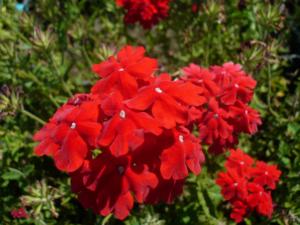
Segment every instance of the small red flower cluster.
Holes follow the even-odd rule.
[[[125,23],[130,24],[132,24],[138,22],[146,29],[148,29],[159,22],[162,19],[166,18],[168,15],[169,8],[169,4],[170,0],[116,0],[117,5],[121,6],[122,7],[126,10],[126,14],[124,19]]]
[[[200,7],[199,3],[193,3],[191,9],[193,13],[198,13],[199,9],[200,11]]]
[[[233,208],[230,217],[237,222],[241,222],[250,212],[255,210],[260,214],[269,217],[271,217],[273,210],[273,206],[271,194],[271,190],[274,190],[279,179],[281,172],[276,165],[269,165],[261,161],[254,162],[252,158],[241,150],[237,149],[238,150],[230,150],[230,155],[225,164],[227,171],[219,173],[216,182],[221,188],[221,192],[225,200],[227,200],[231,203]]]
[[[184,181],[190,171],[196,175],[200,173],[204,157],[200,144],[202,140],[213,148],[217,152],[221,152],[228,146],[234,143],[238,132],[254,133],[260,121],[259,114],[246,104],[251,100],[255,81],[241,70],[240,66],[232,63],[227,63],[222,66],[215,66],[208,70],[192,64],[184,69],[185,75],[179,79],[172,80],[170,75],[165,73],[155,76],[157,69],[157,60],[144,56],[145,52],[144,47],[136,47],[126,46],[120,50],[116,56],[112,56],[102,63],[94,65],[93,70],[101,78],[92,88],[90,94],[77,94],[61,107],[41,130],[35,134],[34,139],[40,142],[34,150],[37,155],[47,155],[52,157],[57,168],[70,173],[73,191],[77,194],[84,207],[91,208],[97,213],[104,216],[113,213],[118,219],[123,219],[129,214],[134,202],[154,204],[161,201],[169,203],[182,192]],[[195,125],[199,127],[200,136],[196,137],[193,133]],[[101,150],[101,154],[95,155],[97,148]]]
[[[11,216],[16,219],[27,218],[29,218],[29,216],[23,207],[20,208],[11,210],[13,211],[11,211]]]
[[[205,143],[210,145],[209,150],[214,153],[222,153],[226,148],[233,147],[238,141],[238,134],[242,132],[253,134],[257,131],[257,126],[261,124],[261,120],[258,112],[251,108],[248,104],[251,100],[253,95],[253,91],[256,85],[256,81],[252,77],[247,75],[241,68],[240,64],[233,64],[231,61],[221,66],[213,66],[209,69],[203,68],[197,65],[191,63],[189,67],[183,68],[185,75],[182,79],[186,81],[189,81],[203,89],[203,95],[208,103],[208,107],[191,107],[189,110],[190,120],[195,122],[199,126],[200,139]]]

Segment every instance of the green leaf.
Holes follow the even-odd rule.
[[[25,178],[25,174],[19,170],[14,168],[9,167],[8,170],[9,171],[4,172],[1,177],[5,180],[18,180],[22,178]]]

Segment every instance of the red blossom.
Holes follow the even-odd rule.
[[[225,88],[224,87],[223,93],[220,98],[221,102],[227,105],[231,105],[235,103],[238,100],[236,99],[240,99],[244,102],[248,102],[252,99],[253,93],[252,89],[253,90],[256,85],[256,83],[251,77],[243,76],[245,77],[240,77],[232,78],[232,80],[230,84]]]
[[[193,13],[197,13],[199,8],[199,7],[197,3],[193,3],[191,8]]]
[[[222,153],[238,144],[238,134],[242,132],[253,134],[261,123],[259,114],[247,104],[252,98],[255,81],[242,70],[240,65],[229,62],[219,66],[214,66],[208,69],[192,64],[183,69],[184,75],[175,80],[168,74],[155,75],[157,68],[157,60],[145,56],[145,49],[141,47],[124,46],[114,57],[93,66],[93,71],[99,75],[100,79],[92,88],[90,94],[77,94],[60,107],[46,125],[34,135],[34,140],[40,143],[34,148],[37,156],[46,155],[52,157],[58,169],[70,173],[72,184],[72,191],[77,194],[79,200],[85,208],[91,208],[95,213],[105,216],[112,213],[119,219],[125,219],[129,214],[135,202],[153,204],[161,202],[171,203],[183,190],[184,183],[190,172],[196,175],[200,174],[204,158],[201,145],[206,143],[210,153]],[[252,158],[240,150],[232,150],[225,165],[227,171],[219,173],[216,183],[220,186],[223,196],[234,206],[230,217],[239,222],[251,211],[255,210],[264,215],[270,216],[272,211],[269,189],[274,189],[281,173],[276,167],[259,162],[255,164]],[[143,26],[150,26],[159,20],[160,9],[168,8],[168,1],[148,0],[139,1],[129,0],[117,0],[118,4],[126,9],[128,13],[127,19],[132,22],[139,21],[138,15],[144,20]],[[261,198],[259,203],[253,203],[258,194]],[[254,184],[259,186],[263,192],[257,191]],[[101,150],[99,155],[93,154],[96,149]],[[199,136],[195,129],[198,126]]]
[[[253,94],[253,90],[256,85],[256,81],[252,77],[247,75],[244,71],[241,70],[241,66],[238,64],[234,64],[230,62],[223,64],[223,66],[215,66],[211,67],[211,71],[216,74],[215,82],[223,88],[222,93],[220,97],[221,102],[227,105],[231,105],[235,103],[237,99],[239,99],[246,103],[252,99]]]
[[[145,202],[151,204],[156,204],[162,202],[170,204],[174,201],[175,198],[181,194],[182,194],[184,185],[185,179],[180,180],[176,180],[170,179],[166,180],[159,176],[159,180],[158,184],[156,188],[150,190],[149,194]]]
[[[136,200],[141,203],[145,200],[150,190],[151,189],[156,187],[158,183],[158,179],[154,173],[150,172],[147,166],[128,156],[120,157],[116,158],[109,154],[104,153],[99,155],[96,159],[87,161],[82,168],[71,175],[72,179],[73,191],[78,192],[80,197],[86,205],[85,207],[92,208],[95,212],[105,216],[113,212],[117,218],[122,219],[127,217],[133,205],[133,197],[131,193],[133,193]],[[95,199],[89,199],[92,194]]]
[[[29,218],[29,216],[26,211],[25,208],[21,207],[22,208],[14,209],[11,211],[11,215],[14,219]]]
[[[109,97],[105,99],[102,103],[102,108],[105,114],[112,117],[103,123],[103,131],[98,142],[100,146],[110,146],[110,149],[113,155],[118,156],[126,154],[130,149],[135,149],[139,145],[143,143],[144,139],[143,137],[144,133],[149,132],[158,135],[162,132],[157,121],[153,119],[150,115],[144,112],[136,112],[126,107],[123,103],[123,98],[117,91]]]
[[[163,74],[156,78],[152,84],[142,88],[137,94],[136,96],[127,102],[127,106],[132,109],[144,111],[150,108],[153,116],[156,120],[160,122],[162,126],[168,129],[172,128],[177,124],[183,124],[187,122],[187,109],[185,105],[197,106],[201,105],[206,101],[203,97],[198,94],[202,94],[202,89],[190,83],[182,82],[172,82],[171,77],[167,74]],[[181,95],[185,92],[189,92],[189,95]]]
[[[207,69],[199,66],[195,64],[191,64],[187,67],[183,68],[184,75],[181,79],[190,81],[196,85],[201,87],[205,90],[204,91],[205,96],[210,97],[217,96],[220,92],[221,90],[214,80],[215,80],[215,74],[210,71]]]
[[[251,208],[256,208],[258,213],[265,216],[271,217],[273,210],[272,198],[269,192],[266,192],[263,187],[254,183],[249,183],[248,185],[249,195],[247,198],[247,202]]]
[[[62,171],[71,172],[79,168],[89,153],[89,149],[96,146],[98,136],[99,136],[102,126],[98,121],[99,113],[99,102],[94,99],[88,101],[84,101],[78,106],[79,97],[75,103],[71,101],[59,108],[48,124],[45,125],[40,131],[35,134],[34,139],[36,141],[40,141],[40,144],[36,146],[35,153],[40,156],[45,155],[53,157],[56,167]]]
[[[225,88],[232,84],[233,79],[246,76],[246,73],[242,70],[242,66],[239,64],[235,64],[231,62],[226,62],[228,63],[225,63],[221,66],[211,66],[210,70],[214,73],[216,77],[215,78],[216,83],[221,87],[225,87]]]
[[[216,182],[221,188],[221,192],[225,200],[229,200],[233,208],[230,217],[237,222],[241,222],[248,213],[255,210],[260,214],[264,216],[271,217],[273,210],[273,206],[271,194],[269,190],[274,189],[281,173],[276,166],[269,165],[263,162],[259,161],[256,164],[252,158],[241,150],[234,150],[232,149],[229,156],[226,161],[225,166],[228,171],[219,173]]]
[[[227,122],[228,114],[225,110],[220,107],[217,101],[213,98],[209,101],[208,108],[208,110],[199,126],[200,137],[208,144],[212,144],[215,140],[219,138],[222,139],[231,139],[232,137],[233,127]]]
[[[188,130],[179,131],[175,130],[174,132],[173,130],[175,142],[170,148],[164,149],[160,157],[161,161],[161,165],[160,170],[163,178],[168,179],[173,178],[174,180],[178,180],[186,178],[188,174],[188,169],[192,171],[194,174],[198,175],[201,170],[201,165],[204,161],[204,155],[196,138],[189,134]]]
[[[117,4],[125,9],[126,13],[124,20],[126,24],[132,24],[138,22],[146,29],[150,28],[161,20],[167,17],[168,15],[169,8],[169,4],[170,0],[116,0]]]
[[[253,166],[254,161],[250,156],[245,153],[240,149],[235,150],[233,149],[230,150],[230,155],[227,159],[225,166],[228,170],[228,168],[234,169],[237,171],[240,176],[247,176],[249,172],[249,168]]]
[[[100,80],[92,87],[91,92],[95,94],[106,95],[115,90],[120,91],[124,97],[128,98],[135,95],[139,87],[139,81],[149,81],[157,67],[157,60],[144,56],[146,50],[142,47],[124,46],[119,52],[116,57],[112,56],[107,60],[98,64],[93,65],[93,71],[99,75],[102,79]]]
[[[243,177],[238,174],[236,170],[232,169],[227,169],[227,172],[221,172],[218,174],[218,178],[216,179],[216,183],[220,186],[222,187],[221,192],[225,200],[240,199],[244,199],[246,198],[248,193],[247,190],[247,180]]]
[[[203,139],[206,144],[209,144],[209,151],[213,153],[223,153],[226,149],[234,147],[234,145],[238,143],[238,134],[242,132],[253,134],[257,131],[257,126],[261,124],[259,113],[247,105],[251,99],[253,94],[253,90],[256,84],[252,77],[248,75],[242,70],[240,65],[229,62],[224,64],[221,66],[213,66],[209,69],[193,64],[183,68],[184,76],[180,78],[185,81],[189,81],[203,89],[203,95],[208,99],[208,108],[202,107],[195,107],[188,111],[188,119],[189,123],[197,123],[199,127],[200,138]]]
[[[256,167],[252,169],[251,174],[254,178],[254,183],[256,183],[262,186],[266,186],[271,189],[275,189],[276,188],[276,184],[279,180],[280,174],[281,176],[281,171],[277,169],[277,166],[275,165],[269,165],[264,162],[260,161],[257,161],[256,163]]]
[[[210,153],[215,154],[220,154],[225,152],[229,149],[234,147],[238,142],[238,137],[236,135],[232,135],[227,139],[219,138],[214,140],[214,141],[211,145],[210,144],[208,149]]]
[[[239,101],[236,101],[235,105],[231,106],[228,108],[229,112],[229,116],[231,119],[234,126],[235,130],[239,132],[243,132],[251,134],[253,134],[257,132],[257,127],[262,124],[259,113],[258,112],[242,102],[238,100]]]
[[[230,218],[231,218],[237,223],[242,222],[247,212],[247,208],[248,208],[246,204],[243,202],[239,200],[232,202],[232,204],[233,208],[231,214],[230,213]]]

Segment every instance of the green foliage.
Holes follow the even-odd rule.
[[[31,1],[28,12],[16,12],[14,0],[0,0],[0,86],[8,85],[0,92],[0,190],[0,224],[118,224],[135,225],[144,224],[151,225],[184,224],[234,224],[229,218],[230,207],[222,200],[219,188],[214,184],[215,175],[222,167],[224,156],[207,156],[206,166],[199,177],[190,176],[186,184],[184,194],[171,205],[136,206],[129,218],[123,222],[118,221],[111,217],[102,218],[82,208],[70,190],[70,182],[65,174],[58,172],[49,158],[38,158],[31,153],[34,146],[32,135],[70,95],[79,92],[87,92],[97,78],[91,71],[91,65],[104,59],[125,44],[144,45],[152,57],[157,57],[161,64],[161,71],[168,71],[177,76],[179,68],[193,62],[206,66],[231,61],[242,64],[246,71],[253,74],[258,83],[256,94],[252,104],[262,115],[263,123],[258,133],[252,137],[242,136],[239,146],[246,150],[253,157],[277,164],[283,173],[278,189],[272,194],[276,205],[272,220],[253,215],[244,223],[249,224],[300,224],[300,83],[299,73],[300,53],[300,8],[295,1],[263,1],[259,0],[245,1],[228,1],[214,0],[201,1],[199,12],[192,13],[190,0],[172,1],[170,17],[149,31],[144,30],[138,25],[124,26],[123,21],[123,11],[112,1],[71,0],[67,1],[43,0]],[[30,215],[30,219],[12,219],[9,211],[24,204]]]

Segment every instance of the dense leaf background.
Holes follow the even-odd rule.
[[[70,95],[79,92],[87,92],[97,78],[91,71],[91,65],[104,59],[125,44],[144,45],[150,56],[158,58],[161,66],[161,71],[167,71],[175,76],[180,73],[180,68],[192,62],[205,66],[231,61],[242,64],[245,70],[253,75],[258,82],[256,93],[252,104],[262,115],[263,123],[258,133],[251,137],[241,136],[239,145],[253,157],[277,164],[283,172],[278,188],[273,194],[275,210],[271,220],[253,215],[244,224],[300,224],[300,77],[299,73],[300,57],[300,3],[295,0],[278,1],[274,0],[208,0],[204,1],[180,0],[172,1],[169,18],[156,26],[151,30],[144,30],[138,25],[125,26],[123,22],[123,11],[115,5],[114,0],[41,0],[31,1],[25,12],[16,11],[16,0],[0,0],[0,172],[0,224],[8,225],[13,224],[119,224],[134,225],[145,224],[149,225],[176,224],[234,224],[229,219],[230,208],[228,204],[222,200],[219,189],[214,182],[217,172],[223,169],[224,156],[207,156],[206,166],[199,177],[191,176],[186,184],[184,194],[171,205],[136,206],[128,219],[122,222],[116,220],[112,217],[104,218],[82,208],[70,190],[70,182],[67,175],[56,170],[51,159],[34,157],[32,136],[41,126],[41,120],[47,120]],[[10,214],[11,210],[20,206],[25,203],[30,219],[13,219]],[[200,5],[199,12],[193,13],[191,9],[193,1]]]

